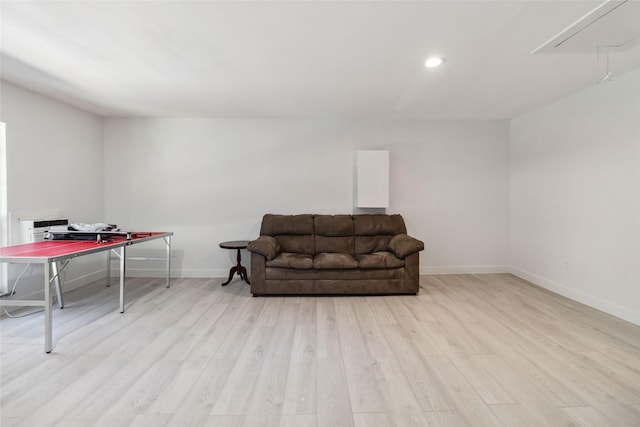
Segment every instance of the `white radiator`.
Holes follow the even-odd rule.
[[[68,220],[60,217],[62,212],[40,212],[40,214],[36,213],[25,213],[12,216],[14,220],[8,222],[15,224],[11,227],[13,230],[12,239],[9,239],[13,245],[42,241],[50,226],[57,225],[68,225]],[[11,266],[3,263],[0,269],[0,294],[5,294],[9,292],[10,288],[10,281],[12,284],[19,275],[18,272],[22,271],[23,267],[15,267],[11,270]],[[35,218],[46,218],[44,219],[33,219]]]
[[[45,233],[48,231],[50,226],[69,225],[68,219],[55,218],[57,219],[19,220],[20,228],[20,243],[30,243],[44,240]]]

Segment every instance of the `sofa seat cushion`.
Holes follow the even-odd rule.
[[[314,261],[311,255],[301,253],[297,253],[283,252],[276,256],[274,259],[266,261],[266,266],[269,267],[287,268],[296,269],[309,269],[313,268]]]
[[[324,252],[315,255],[313,259],[313,269],[353,269],[358,267],[358,262],[352,255],[345,253],[332,253]]]
[[[383,251],[375,252],[374,253],[357,255],[357,259],[359,268],[368,269],[391,268],[398,268],[404,266],[404,260],[400,259],[390,252]]]
[[[389,268],[383,269],[301,269],[279,268],[267,267],[265,270],[265,278],[268,280],[337,280],[354,281],[361,280],[405,280],[405,269],[401,268],[393,269]]]

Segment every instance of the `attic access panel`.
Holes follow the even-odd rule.
[[[577,21],[531,52],[532,53],[582,53],[593,52],[600,48],[605,48],[612,51],[623,51],[640,44],[640,0],[606,0]]]

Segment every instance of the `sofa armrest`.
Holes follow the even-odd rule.
[[[421,241],[405,234],[398,234],[391,238],[389,242],[389,251],[395,254],[399,258],[403,259],[409,255],[424,250],[424,243]]]
[[[266,276],[266,258],[262,255],[254,251],[251,255],[251,293],[255,296],[261,295],[267,293]]]
[[[277,256],[280,252],[280,246],[278,242],[274,237],[266,235],[262,235],[257,239],[250,242],[249,241],[248,248],[249,251],[263,255],[267,260],[271,260]]]

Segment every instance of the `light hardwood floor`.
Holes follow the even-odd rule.
[[[44,354],[42,313],[20,319],[0,318],[1,350],[0,424],[4,426],[166,426],[358,426],[640,426],[640,328],[534,286],[511,275],[422,276],[419,296],[365,297],[251,297],[248,286],[237,280],[225,288],[219,286],[223,279],[176,279],[168,290],[161,279],[129,279],[126,313],[119,314],[117,287],[105,288],[101,282],[65,294],[66,309],[54,311],[54,352]]]

